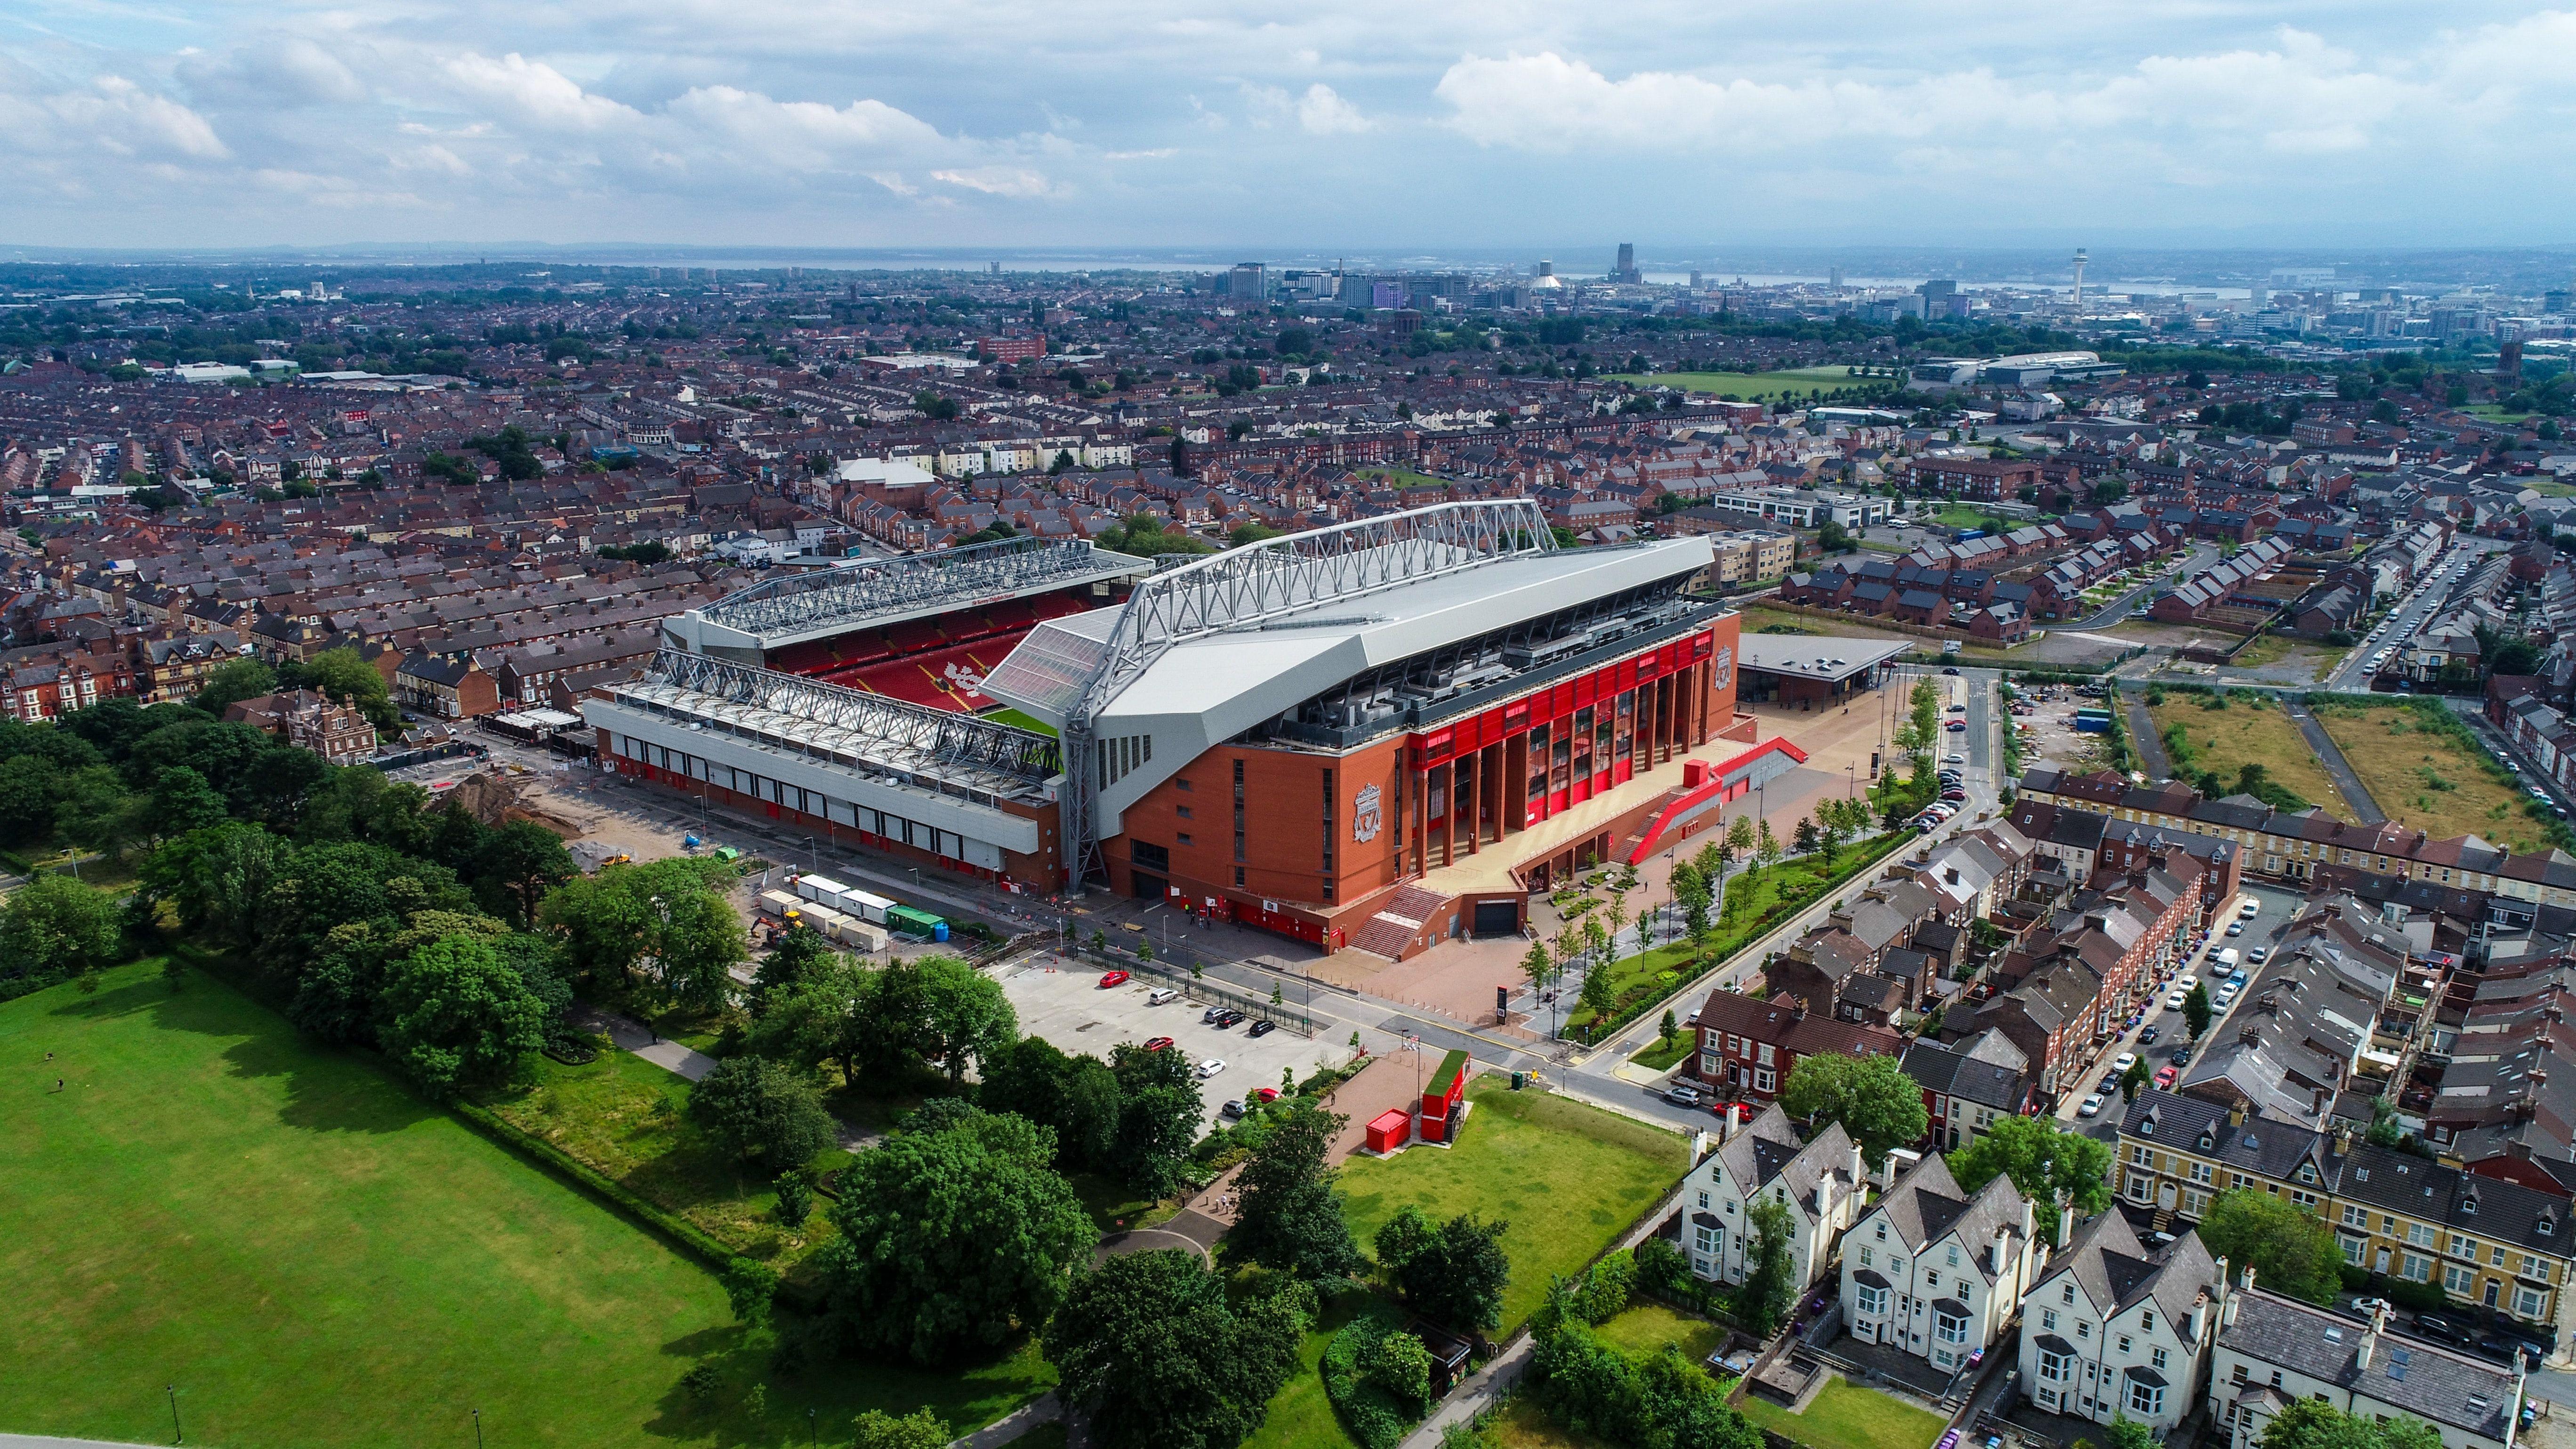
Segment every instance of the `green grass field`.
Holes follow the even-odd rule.
[[[368,1057],[315,1047],[242,993],[198,973],[174,996],[150,961],[110,972],[92,997],[62,986],[0,1007],[0,1285],[15,1319],[9,1372],[0,1376],[0,1427],[19,1432],[166,1443],[173,1384],[190,1442],[254,1449],[472,1441],[475,1408],[491,1444],[804,1444],[809,1406],[836,1442],[860,1409],[932,1407],[964,1431],[1044,1391],[1054,1376],[1033,1351],[957,1376],[834,1361],[767,1384],[768,1416],[753,1423],[742,1400],[767,1371],[767,1346],[745,1342],[713,1277],[629,1223],[408,1093]],[[679,1376],[703,1359],[719,1369],[720,1387],[703,1403],[677,1389]]]
[[[1360,1315],[1371,1299],[1366,1292],[1350,1292],[1330,1300],[1301,1342],[1297,1367],[1284,1388],[1270,1401],[1264,1421],[1246,1441],[1242,1449],[1354,1449],[1326,1394],[1319,1367],[1333,1335]]]
[[[1057,736],[1057,729],[1034,717],[1016,709],[1004,708],[982,717],[993,721],[1052,737]]]
[[[1471,1111],[1454,1148],[1416,1146],[1386,1160],[1355,1156],[1344,1167],[1341,1186],[1347,1195],[1346,1218],[1365,1249],[1379,1227],[1408,1203],[1439,1220],[1469,1211],[1510,1224],[1502,1242],[1512,1268],[1498,1341],[1541,1303],[1552,1275],[1574,1273],[1676,1183],[1687,1166],[1688,1146],[1680,1136],[1565,1098],[1538,1092],[1512,1092],[1505,1078],[1485,1074],[1470,1084]]]
[[[1694,1364],[1704,1361],[1724,1343],[1727,1331],[1707,1320],[1684,1315],[1660,1304],[1640,1301],[1599,1326],[1597,1332],[1603,1340],[1628,1353],[1646,1355],[1657,1353],[1668,1343],[1677,1346]]]
[[[1742,1400],[1741,1412],[1756,1425],[1795,1440],[1811,1449],[1926,1449],[1940,1438],[1947,1425],[1940,1417],[1873,1390],[1851,1385],[1837,1375],[1801,1413],[1793,1414],[1750,1393]]]
[[[1663,386],[1722,396],[1730,395],[1746,401],[1768,401],[1793,393],[1802,398],[1815,389],[1829,394],[1839,389],[1887,390],[1899,385],[1896,379],[1853,377],[1840,365],[1757,373],[1721,372],[1687,372],[1617,375],[1609,379],[1639,386]]]

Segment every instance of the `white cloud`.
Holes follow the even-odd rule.
[[[1014,198],[1033,198],[1047,195],[1054,189],[1044,175],[1032,170],[1003,167],[984,167],[970,170],[942,169],[931,172],[933,179],[955,186],[987,195]]]
[[[1315,82],[1296,104],[1299,123],[1309,134],[1324,135],[1357,133],[1374,129],[1374,123],[1345,101],[1330,86]]]
[[[497,59],[468,51],[449,59],[444,66],[446,77],[466,98],[494,105],[512,119],[543,130],[589,132],[629,128],[641,118],[634,109],[591,93],[549,64],[530,61],[514,51]]]

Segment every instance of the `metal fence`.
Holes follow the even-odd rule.
[[[1311,1040],[1317,1030],[1305,1004],[1284,997],[1276,1003],[1252,989],[1202,977],[1193,977],[1187,969],[1177,969],[1167,961],[1142,959],[1112,943],[1105,951],[1083,945],[1077,955],[1110,969],[1124,969],[1178,989],[1184,997],[1203,1005],[1223,1006],[1241,1010],[1257,1019],[1266,1019]]]

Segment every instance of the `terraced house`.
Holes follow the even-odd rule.
[[[2017,1311],[2037,1261],[2033,1206],[2003,1173],[1973,1193],[1963,1190],[1937,1153],[1904,1173],[1863,1213],[1843,1240],[1841,1297],[1845,1325],[1856,1338],[1901,1349],[1947,1372],[1963,1369],[1970,1357],[1992,1346]]]
[[[2295,812],[2277,811],[2251,796],[2233,795],[2211,802],[2178,781],[2138,787],[2110,770],[2079,774],[2043,768],[2030,770],[2020,783],[2023,795],[2103,812],[2114,817],[2227,840],[2244,848],[2246,871],[2281,880],[2304,882],[2329,865],[2399,876],[2553,905],[2576,906],[2576,859],[2557,849],[2516,857],[2471,834],[2440,841],[2392,822],[2366,826],[2346,823],[2315,807]]]
[[[2121,1126],[2114,1188],[2126,1202],[2153,1211],[2158,1229],[2197,1221],[2220,1192],[2244,1188],[2278,1195],[2311,1210],[2334,1231],[2346,1265],[2403,1281],[2438,1286],[2454,1303],[2491,1310],[2528,1325],[2533,1337],[2569,1345],[2569,1273],[2576,1268],[2576,1231],[2566,1199],[2554,1194],[2354,1139],[2348,1131],[2329,1134],[2232,1106],[2150,1089],[2132,1105]]]
[[[2122,1416],[2167,1434],[2194,1412],[2216,1326],[2215,1301],[2222,1296],[2226,1269],[2191,1231],[2151,1249],[2142,1243],[2125,1215],[2112,1210],[2074,1230],[2070,1213],[2061,1213],[2061,1247],[2024,1303],[2019,1366],[2034,1402],[2046,1410],[2107,1424]]]
[[[1765,1199],[1783,1206],[1790,1213],[1793,1284],[1802,1291],[1830,1260],[1834,1242],[1850,1227],[1864,1200],[1867,1183],[1861,1152],[1839,1123],[1828,1124],[1812,1141],[1801,1143],[1784,1110],[1775,1103],[1738,1130],[1731,1130],[1736,1113],[1720,1114],[1720,1145],[1693,1173],[1685,1188],[1690,1198],[1688,1246],[1693,1271],[1704,1279],[1741,1284],[1753,1265],[1755,1244],[1749,1210]]]

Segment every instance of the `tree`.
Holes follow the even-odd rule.
[[[1675,880],[1675,899],[1680,911],[1683,932],[1692,945],[1694,961],[1701,959],[1708,942],[1714,935],[1714,923],[1711,918],[1713,900],[1709,881],[1695,871],[1685,880],[1677,870]]]
[[[782,934],[757,969],[748,994],[748,1006],[755,1016],[761,1014],[770,998],[808,978],[836,954],[827,940],[811,927],[799,921]]]
[[[118,959],[122,949],[122,919],[116,898],[65,875],[41,874],[11,894],[0,910],[0,977],[66,977],[98,969]]]
[[[943,1449],[954,1440],[954,1430],[926,1407],[906,1416],[896,1417],[876,1408],[863,1411],[854,1422],[851,1449]]]
[[[1921,1088],[1903,1073],[1896,1057],[1885,1055],[1858,1057],[1836,1052],[1802,1056],[1785,1081],[1779,1100],[1786,1112],[1810,1123],[1840,1122],[1873,1163],[1883,1160],[1889,1149],[1920,1139],[1929,1128]]]
[[[544,1007],[487,939],[452,935],[424,944],[391,964],[382,986],[378,1038],[388,1058],[431,1095],[444,1097],[460,1087],[495,1080],[510,1071],[521,1057],[544,1044]]]
[[[219,717],[228,706],[234,703],[267,695],[277,691],[277,674],[267,663],[253,656],[240,656],[218,665],[206,675],[189,702],[193,707]]]
[[[1626,903],[1627,890],[1624,886],[1614,884],[1608,893],[1606,912],[1610,944],[1615,955],[1618,939],[1625,929],[1629,919]],[[1640,941],[1641,950],[1645,944]]]
[[[2186,1027],[2192,1039],[2197,1042],[2208,1029],[2214,1014],[2214,1008],[2204,983],[2195,983],[2185,998],[2183,1009]]]
[[[1792,832],[1792,845],[1797,854],[1804,855],[1817,853],[1821,845],[1821,836],[1816,819],[1810,817],[1800,817]]]
[[[1766,869],[1776,864],[1784,854],[1782,848],[1766,818],[1756,823],[1756,843],[1754,853],[1761,865]]]
[[[322,651],[278,679],[280,684],[311,688],[340,703],[355,705],[383,735],[398,734],[402,725],[400,709],[391,701],[386,678],[351,646]]]
[[[1724,842],[1737,856],[1747,855],[1755,851],[1757,833],[1750,814],[1738,814],[1727,826]]]
[[[508,905],[504,918],[523,928],[535,921],[539,905],[547,893],[578,873],[561,837],[531,819],[510,821],[480,836],[469,871],[478,882],[488,884]]]
[[[2001,1172],[2026,1196],[2045,1206],[2067,1197],[2081,1216],[2092,1216],[2110,1207],[2111,1149],[2106,1143],[2078,1133],[2061,1131],[2050,1118],[2005,1115],[1981,1132],[1969,1146],[1948,1155],[1948,1165],[1958,1185],[1972,1194]],[[2044,1213],[2044,1230],[2054,1241],[2055,1215]]]
[[[1592,1029],[1597,1032],[1616,1009],[1617,997],[1610,979],[1610,971],[1607,963],[1594,965],[1586,973],[1578,999],[1580,1005],[1591,1014]]]
[[[2115,1409],[2115,1417],[2105,1437],[2107,1449],[2161,1449],[2161,1440],[2148,1425],[2129,1419],[2123,1411]]]
[[[671,998],[700,1007],[718,1006],[730,991],[729,968],[746,957],[747,947],[741,920],[723,896],[735,877],[722,861],[674,858],[646,863],[609,865],[592,876],[575,876],[545,895],[536,915],[540,928],[565,940],[568,962],[579,976],[631,985],[649,961],[652,975]]]
[[[767,1321],[780,1279],[778,1269],[756,1259],[737,1257],[730,1261],[721,1279],[731,1309],[738,1322],[756,1325]]]
[[[1076,1279],[1043,1334],[1044,1355],[1058,1367],[1063,1398],[1083,1411],[1100,1442],[1142,1449],[1232,1449],[1260,1425],[1269,1402],[1293,1372],[1305,1317],[1291,1293],[1257,1293],[1231,1303],[1225,1282],[1190,1252],[1166,1249],[1115,1257]]]
[[[1381,1229],[1377,1241],[1381,1262],[1408,1303],[1435,1322],[1462,1332],[1492,1328],[1500,1323],[1502,1294],[1509,1281],[1510,1266],[1499,1242],[1508,1225],[1503,1222],[1484,1223],[1474,1214],[1461,1214],[1431,1229],[1418,1213],[1390,1239],[1389,1230],[1405,1217],[1403,1212]]]
[[[810,1079],[780,1062],[746,1053],[725,1059],[689,1089],[688,1114],[737,1162],[758,1158],[773,1172],[801,1166],[835,1141],[834,1125]]]
[[[1227,1240],[1229,1250],[1263,1266],[1307,1278],[1348,1275],[1359,1271],[1363,1260],[1344,1219],[1340,1199],[1332,1186],[1339,1174],[1325,1162],[1329,1145],[1348,1120],[1303,1100],[1272,1124],[1268,1137],[1253,1152],[1236,1182],[1242,1197],[1237,1223]]]
[[[1659,1041],[1668,1047],[1678,1033],[1679,1027],[1676,1013],[1668,1007],[1663,1014],[1659,1026]]]
[[[1553,966],[1553,959],[1545,943],[1533,940],[1523,958],[1521,964],[1534,989],[1544,989],[1550,977]]]
[[[918,959],[914,967],[925,1008],[927,1055],[943,1060],[951,1084],[961,1083],[969,1056],[980,1062],[1005,1049],[1018,1037],[1016,1016],[998,982],[956,958],[937,956]]]
[[[2423,1420],[2400,1417],[2379,1424],[2310,1397],[2289,1402],[2274,1413],[2257,1443],[2258,1449],[2437,1449],[2442,1442],[2438,1429]]]
[[[220,823],[229,817],[226,802],[197,771],[182,765],[162,770],[150,791],[142,819],[149,833],[159,838],[170,838]]]
[[[2141,1057],[2131,1063],[2120,1084],[2123,1100],[2132,1103],[2152,1080],[2145,1060]]]
[[[2227,1256],[2232,1263],[2256,1267],[2260,1282],[2271,1290],[2319,1304],[2330,1304],[2339,1290],[2341,1256],[2333,1232],[2307,1208],[2255,1188],[2222,1191],[2198,1225],[2201,1238],[2212,1254]]]
[[[1794,1225],[1786,1205],[1767,1199],[1758,1199],[1748,1206],[1749,1231],[1752,1235],[1750,1264],[1744,1281],[1734,1296],[1733,1310],[1738,1320],[1759,1337],[1767,1338],[1786,1319],[1796,1289],[1792,1251]]]
[[[1111,1156],[1119,1176],[1133,1188],[1159,1198],[1178,1184],[1181,1168],[1200,1133],[1204,1103],[1185,1056],[1177,1050],[1147,1051],[1136,1045],[1120,1044],[1112,1050],[1111,1069],[1118,1089],[1119,1117]]]
[[[864,1153],[845,1171],[832,1219],[840,1235],[814,1254],[828,1324],[855,1345],[907,1355],[917,1363],[940,1363],[968,1350],[995,1348],[1045,1321],[1064,1296],[1074,1266],[1090,1254],[1099,1233],[1068,1183],[1047,1166],[1054,1150],[1049,1132],[1013,1115],[981,1115],[943,1132],[899,1135]]]

